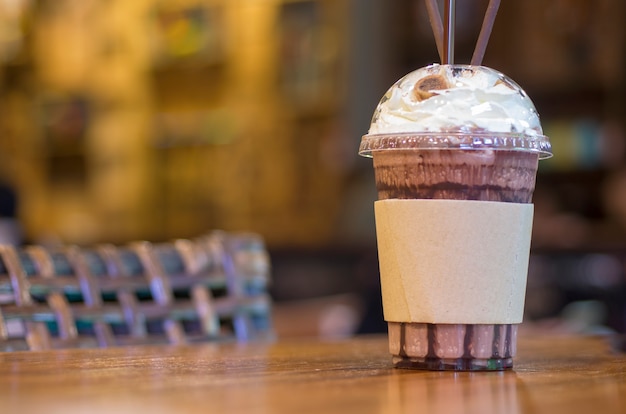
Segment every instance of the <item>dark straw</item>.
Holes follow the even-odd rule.
[[[443,25],[441,17],[437,0],[425,0],[427,10],[431,27],[434,35],[436,45],[440,60],[442,62],[444,61],[443,40]]]
[[[493,27],[500,3],[500,0],[490,0],[487,9],[473,55],[471,61],[471,65],[481,66],[487,46]]]

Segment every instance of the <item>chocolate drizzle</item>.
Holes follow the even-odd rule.
[[[469,324],[467,326],[466,324],[466,329],[464,339],[464,349],[463,358],[472,358],[471,352],[474,333],[474,326]]]
[[[505,187],[500,187],[492,185],[476,185],[472,186],[448,182],[437,183],[429,186],[424,185],[403,187],[403,188],[382,182],[378,182],[377,187],[378,193],[386,199],[415,199],[415,193],[421,194],[420,199],[453,199],[448,194],[456,194],[456,200],[474,200],[493,201],[517,203],[527,203],[532,196],[533,190],[529,189],[523,190]]]
[[[436,339],[435,326],[434,324],[428,324],[427,328],[428,348],[427,358],[437,358],[437,355],[435,351],[435,343]]]
[[[504,344],[504,351],[505,355],[503,356],[512,356],[511,344],[512,342],[512,332],[511,325],[507,325],[506,328],[506,336]]]
[[[499,352],[500,347],[499,345],[502,339],[500,338],[501,334],[501,328],[500,330],[501,325],[494,325],[494,333],[492,345],[492,354],[495,358],[500,356],[500,350]]]

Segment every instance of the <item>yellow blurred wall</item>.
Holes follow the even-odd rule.
[[[214,228],[255,231],[263,234],[271,245],[315,245],[327,242],[333,233],[345,174],[332,147],[344,139],[340,118],[344,95],[347,16],[347,1],[323,1],[284,13],[286,2],[277,0],[133,1],[66,0],[34,8],[29,17],[29,38],[22,70],[29,73],[30,91],[12,90],[4,98],[7,110],[2,119],[12,132],[3,140],[15,158],[9,168],[20,194],[20,217],[31,241],[56,238],[69,243],[120,242],[135,239],[157,240],[197,235]],[[88,113],[83,138],[51,148],[49,120],[57,115],[54,109],[77,96],[83,100]],[[316,70],[307,81],[317,82],[309,90],[299,91],[298,80],[286,78],[284,49],[286,42],[294,42],[289,47],[314,49],[295,51]],[[85,165],[74,167],[82,177],[58,176],[71,162]],[[303,25],[300,39],[289,39],[288,24]]]

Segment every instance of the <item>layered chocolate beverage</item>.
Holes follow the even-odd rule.
[[[539,154],[515,151],[467,150],[397,150],[374,152],[374,166],[378,199],[445,199],[495,201],[521,203],[530,203],[535,186]]]
[[[397,367],[461,370],[499,370],[512,368],[516,347],[517,326],[522,318],[532,219],[532,199],[539,159],[550,155],[550,143],[543,134],[534,105],[522,89],[504,75],[486,67],[454,65],[433,65],[408,74],[392,86],[378,105],[368,134],[363,137],[359,154],[373,157],[378,195],[376,215],[384,312],[388,322],[390,351]]]

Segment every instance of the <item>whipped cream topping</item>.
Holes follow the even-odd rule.
[[[514,82],[506,76],[490,68],[474,66],[454,65],[432,65],[410,73],[395,83],[387,92],[378,104],[371,123],[369,134],[411,133],[430,132],[470,132],[519,133],[531,137],[543,135],[538,113],[528,95]]]

